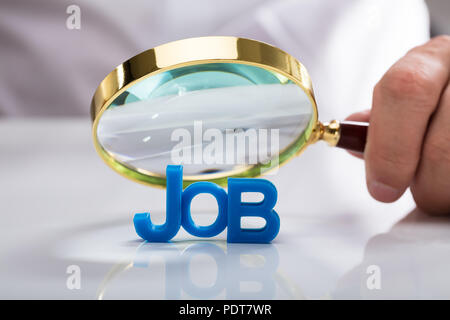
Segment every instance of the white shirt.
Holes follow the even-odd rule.
[[[100,81],[119,64],[140,52],[166,42],[184,38],[211,35],[225,35],[247,37],[266,42],[279,47],[299,59],[306,67],[312,77],[321,118],[325,120],[344,117],[354,111],[370,107],[372,88],[388,67],[411,48],[426,41],[428,37],[428,16],[425,4],[420,0],[346,0],[342,1],[320,0],[287,0],[273,1],[259,0],[197,1],[155,0],[113,1],[109,0],[75,1],[81,10],[81,29],[72,31],[65,26],[69,14],[65,11],[72,1],[50,0],[41,1],[7,0],[0,3],[0,115],[13,117],[32,116],[57,116],[88,115],[91,97]]]

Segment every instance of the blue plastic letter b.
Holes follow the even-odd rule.
[[[262,243],[268,243],[276,237],[279,231],[280,225],[280,220],[278,215],[273,209],[277,200],[277,191],[274,185],[269,181],[261,179],[228,178],[228,227],[227,242]],[[241,229],[241,217],[260,217],[266,220],[265,226],[258,229]],[[241,194],[246,192],[255,192],[264,194],[264,199],[257,203],[241,202]]]

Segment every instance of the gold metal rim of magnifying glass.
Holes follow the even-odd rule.
[[[224,36],[213,36],[180,40],[164,44],[143,52],[131,58],[114,69],[99,85],[92,99],[91,106],[92,131],[95,149],[108,166],[125,177],[140,183],[153,186],[166,187],[166,177],[150,171],[137,168],[129,167],[115,159],[113,155],[103,148],[98,140],[97,131],[99,120],[103,113],[116,98],[134,84],[156,74],[181,67],[209,63],[235,63],[251,65],[282,74],[304,90],[313,107],[312,119],[305,131],[280,153],[276,165],[259,164],[246,166],[242,169],[205,175],[187,176],[183,177],[183,185],[186,186],[197,181],[210,181],[225,186],[229,177],[255,177],[268,172],[284,164],[295,155],[299,154],[309,145],[320,139],[327,141],[331,145],[335,145],[339,138],[339,123],[335,122],[328,125],[324,125],[318,121],[318,113],[310,77],[305,67],[296,59],[284,51],[263,42],[243,38]]]

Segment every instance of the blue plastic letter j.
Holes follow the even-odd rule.
[[[280,225],[280,220],[278,215],[273,209],[277,200],[277,191],[274,185],[269,181],[261,179],[228,178],[228,225],[227,242],[262,243],[268,243],[276,237],[279,231]],[[245,229],[241,228],[241,217],[260,217],[266,220],[265,226],[258,229]],[[241,201],[241,194],[245,192],[258,192],[264,194],[264,199],[260,202],[256,203],[244,202]]]
[[[166,222],[161,225],[155,225],[151,222],[150,213],[136,213],[133,220],[136,232],[142,238],[150,242],[167,242],[173,238],[177,233],[181,225],[181,205],[183,170],[182,166],[174,165],[168,165],[166,169],[166,179],[167,183],[166,200]]]

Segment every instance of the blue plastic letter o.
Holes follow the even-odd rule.
[[[181,220],[181,224],[186,231],[195,236],[202,237],[212,237],[222,232],[226,228],[228,219],[227,214],[228,200],[226,191],[215,184],[210,182],[197,182],[192,184],[185,189],[182,194],[182,202],[181,209],[182,215]],[[191,216],[191,203],[193,198],[197,195],[203,193],[209,193],[215,197],[218,205],[218,214],[214,223],[209,226],[200,226],[196,225]]]

